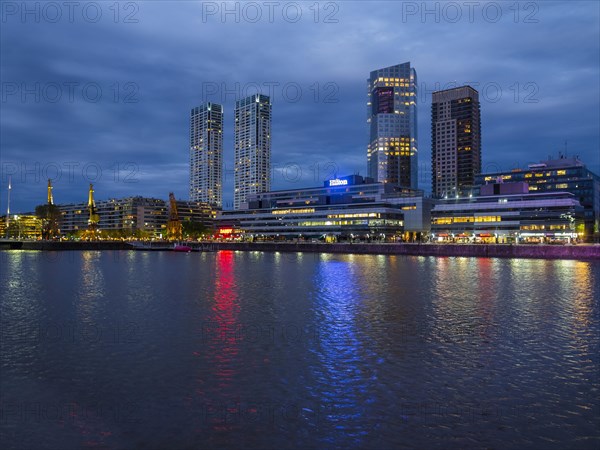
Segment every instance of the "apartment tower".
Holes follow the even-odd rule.
[[[432,194],[437,198],[464,196],[471,194],[475,176],[481,172],[481,134],[479,93],[469,85],[446,90],[434,92],[432,96]]]
[[[271,113],[272,107],[270,97],[259,94],[255,94],[243,99],[236,101],[235,113],[234,160],[234,210],[244,206],[247,196],[251,194],[266,192],[270,190],[271,131]]]

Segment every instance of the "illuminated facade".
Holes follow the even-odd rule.
[[[42,221],[32,214],[11,214],[8,222],[6,215],[0,217],[0,236],[12,239],[42,239]]]
[[[192,108],[190,122],[190,178],[189,195],[190,201],[203,202],[209,203],[218,207],[222,207],[222,178],[223,138],[222,134],[223,128],[223,106],[213,103],[206,103],[199,107]]]
[[[541,193],[529,192],[527,183],[495,183],[482,186],[480,195],[467,197],[440,199],[432,211],[431,237],[435,241],[449,241],[503,243],[549,242],[560,241],[566,242],[583,237],[583,209],[574,195],[568,192],[551,192]]]
[[[432,93],[432,194],[440,199],[447,196],[467,196],[472,193],[475,175],[481,173],[481,134],[479,93],[469,85],[456,88]]]
[[[119,199],[112,199],[96,202],[96,211],[99,219],[98,228],[102,231],[121,231],[128,235],[133,235],[139,232],[143,232],[150,237],[157,238],[165,238],[169,210],[167,202],[161,199],[142,197],[138,196]],[[176,201],[178,213],[182,222],[187,221],[203,225],[208,228],[213,227],[215,218],[218,210],[211,204],[204,202]],[[88,225],[87,203],[72,204],[58,205],[62,215],[61,226],[61,233],[68,235],[85,230]]]
[[[334,237],[338,239],[358,238],[391,239],[406,237],[404,233],[412,233],[413,238],[429,229],[431,200],[423,197],[421,192],[407,189],[403,190],[389,184],[375,183],[372,179],[354,175],[326,181],[323,187],[316,187],[293,190],[272,191],[248,196],[247,206],[237,211],[224,211],[217,217],[221,227],[239,228],[244,231],[247,237],[284,238],[313,238]]]
[[[176,201],[179,218],[182,222],[190,221],[199,224],[211,229],[214,225],[218,210],[208,203],[204,202],[180,201]]]
[[[589,242],[600,242],[600,176],[592,172],[576,157],[568,158],[562,157],[557,159],[551,159],[535,164],[530,164],[527,169],[515,169],[511,171],[502,171],[476,175],[475,180],[476,184],[483,185],[500,179],[506,182],[514,182],[523,181],[528,183],[530,192],[545,193],[564,191],[572,193],[584,209],[584,239]]]
[[[235,112],[234,159],[234,209],[239,209],[246,201],[248,195],[270,191],[271,130],[271,112],[272,108],[270,98],[264,95],[256,94],[236,102]]]
[[[371,72],[368,81],[367,121],[369,125],[369,141],[367,153],[368,176],[378,182],[387,183],[404,188],[418,189],[418,149],[417,126],[417,77],[415,69],[411,67],[410,62],[376,70]]]
[[[122,231],[133,234],[136,230],[145,231],[156,237],[160,236],[164,231],[167,219],[167,210],[165,202],[161,199],[138,197],[119,198],[95,202],[95,209],[98,216],[98,229],[105,231]],[[62,215],[61,224],[61,232],[68,235],[85,230],[88,226],[87,220],[88,216],[87,203],[58,205]]]

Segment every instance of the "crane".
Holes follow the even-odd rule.
[[[47,201],[48,205],[53,205],[53,199],[51,179],[48,179],[47,194]]]
[[[182,240],[182,225],[177,211],[177,207],[176,200],[173,192],[169,193],[169,219],[167,225],[167,240]]]
[[[94,194],[93,184],[91,182],[89,186],[88,197],[88,210],[89,214],[88,225],[88,229],[84,233],[84,237],[89,240],[93,240],[99,238],[98,226],[99,220],[99,216],[97,213],[96,207],[93,194]]]

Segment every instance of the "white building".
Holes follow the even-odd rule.
[[[199,107],[192,108],[190,120],[190,178],[189,195],[190,201],[205,202],[220,208],[222,204],[222,170],[223,146],[222,142],[223,120],[223,109],[221,105],[212,103],[206,103]]]
[[[234,209],[239,209],[249,194],[266,192],[270,190],[271,131],[271,102],[268,96],[256,94],[236,102],[235,115],[235,134],[234,141],[235,145],[234,180]]]

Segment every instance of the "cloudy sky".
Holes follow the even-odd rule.
[[[27,2],[2,2],[0,67],[1,82],[0,141],[2,176],[0,210],[5,213],[7,176],[12,175],[11,211],[26,212],[45,201],[46,179],[54,179],[56,203],[86,201],[88,182],[94,182],[97,199],[137,195],[166,198],[171,190],[181,199],[188,196],[189,109],[207,100],[224,104],[225,202],[231,204],[233,187],[233,109],[236,98],[259,90],[272,96],[272,187],[279,189],[318,185],[331,174],[366,173],[366,80],[371,70],[410,61],[418,73],[419,185],[430,191],[430,139],[431,91],[468,83],[481,92],[483,171],[521,167],[561,152],[578,156],[595,171],[600,173],[600,7],[598,2],[315,2],[304,2],[197,2],[193,1],[91,2]]]

